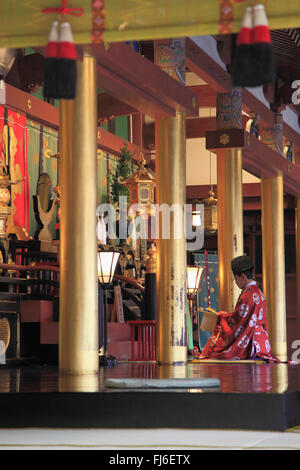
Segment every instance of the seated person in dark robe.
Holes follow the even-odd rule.
[[[276,358],[272,357],[268,333],[266,307],[266,302],[262,292],[253,278],[253,270],[254,266],[250,257],[246,256],[240,256],[232,260],[231,265],[234,277],[237,285],[242,291],[237,301],[234,311],[230,313],[222,311],[219,312],[216,326],[212,335],[203,349],[200,358],[205,359],[215,358],[216,359],[239,360],[251,359],[266,360],[274,362],[279,362]]]

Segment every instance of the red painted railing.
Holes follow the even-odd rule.
[[[131,326],[131,361],[156,361],[156,320],[139,320],[137,321],[130,321],[126,322]],[[136,339],[137,341],[137,349],[136,346]]]

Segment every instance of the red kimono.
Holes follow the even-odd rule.
[[[209,359],[209,358],[237,360],[248,359],[257,359],[268,360],[274,362],[280,362],[271,355],[271,346],[268,338],[266,308],[266,302],[263,294],[257,285],[255,281],[250,281],[246,288],[242,291],[237,301],[235,309],[232,313],[220,312],[214,332],[201,352],[200,359]]]

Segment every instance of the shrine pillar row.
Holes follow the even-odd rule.
[[[98,300],[96,218],[97,194],[96,168],[97,142],[97,98],[96,59],[85,54],[82,62],[78,62],[77,94],[74,101],[60,100],[60,148],[61,160],[60,164],[61,198],[60,268],[60,311],[59,334],[59,368],[61,373],[78,375],[83,374],[98,374],[99,363],[98,318]]]

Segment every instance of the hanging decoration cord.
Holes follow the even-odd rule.
[[[210,289],[210,278],[209,274],[208,259],[208,254],[206,249],[204,253],[205,255],[206,277],[207,293],[207,297],[208,307],[211,308],[211,304]]]
[[[76,16],[78,17],[83,15],[84,13],[84,9],[80,7],[74,7],[72,8],[68,7],[68,0],[62,0],[61,2],[61,6],[59,7],[52,7],[46,8],[42,10],[42,13],[58,13],[58,15],[63,17],[67,15]]]
[[[210,189],[212,189],[212,153],[210,149],[209,153],[209,157],[210,163],[209,161],[210,169],[210,177],[209,175],[210,181],[209,181],[210,183]],[[210,121],[212,118],[212,109],[210,106],[210,119],[211,117]]]

